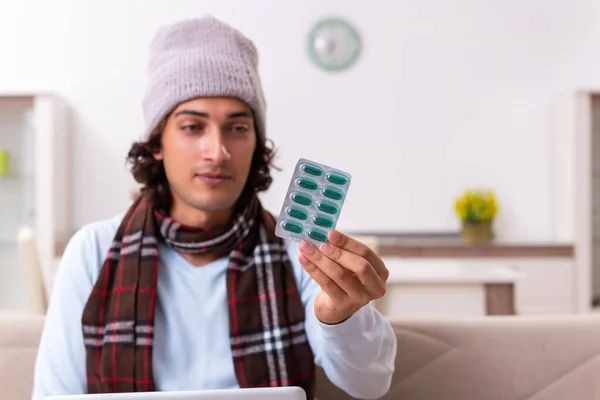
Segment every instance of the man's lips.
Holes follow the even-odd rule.
[[[202,173],[200,174],[195,174],[198,176],[207,178],[222,179],[228,179],[231,177],[225,174],[213,173]]]
[[[199,173],[201,174],[196,174],[195,176],[204,182],[210,185],[216,185],[222,183],[223,181],[231,179],[231,176],[225,174],[217,173]]]

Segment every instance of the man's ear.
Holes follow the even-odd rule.
[[[160,151],[153,153],[153,155],[154,159],[158,161],[162,161],[164,157],[162,148]]]

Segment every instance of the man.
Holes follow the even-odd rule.
[[[184,21],[162,28],[152,42],[148,87],[143,104],[147,124],[143,142],[135,143],[128,154],[133,175],[143,186],[141,195],[124,215],[83,227],[74,235],[65,251],[55,282],[36,364],[34,399],[42,399],[45,395],[294,385],[302,387],[312,399],[315,392],[315,363],[322,366],[331,381],[351,395],[360,398],[376,398],[385,394],[390,386],[397,346],[391,327],[369,302],[384,295],[388,271],[380,258],[366,246],[335,230],[321,248],[281,240],[274,235],[274,218],[262,208],[256,194],[269,188],[273,150],[267,146],[265,127],[265,103],[257,70],[257,53],[253,43],[236,30],[212,17]]]

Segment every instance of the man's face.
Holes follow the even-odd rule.
[[[233,207],[243,190],[249,174],[254,151],[256,146],[256,136],[251,109],[243,101],[233,98],[219,98],[195,99],[181,104],[174,110],[167,120],[163,135],[161,152],[155,154],[155,158],[163,161],[165,170],[175,202],[182,202],[196,209],[209,212],[223,211]]]

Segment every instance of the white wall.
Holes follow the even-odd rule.
[[[71,104],[75,112],[74,219],[76,226],[125,210],[132,182],[123,163],[126,152],[143,127],[140,102],[144,87],[148,44],[155,30],[164,23],[209,12],[238,27],[255,41],[261,53],[261,73],[269,104],[268,131],[281,149],[279,165],[285,168],[264,201],[276,213],[297,157],[309,157],[353,172],[354,182],[339,227],[345,229],[402,230],[419,231],[457,229],[452,207],[453,197],[470,184],[495,187],[504,206],[498,225],[498,235],[508,239],[547,240],[553,238],[551,119],[549,108],[560,91],[574,87],[600,87],[600,4],[591,0],[525,0],[517,1],[438,0],[365,2],[357,0],[307,0],[292,2],[269,0],[174,0],[33,1],[0,0],[0,91],[57,91]],[[330,75],[313,68],[305,54],[305,39],[312,22],[331,13],[347,17],[361,29],[366,47],[358,65],[346,74]],[[307,138],[320,138],[320,145],[309,142]]]

